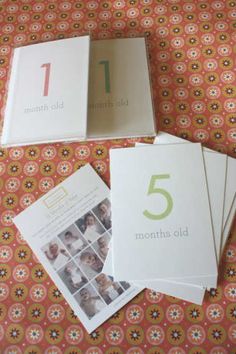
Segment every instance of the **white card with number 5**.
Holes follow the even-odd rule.
[[[135,148],[111,150],[111,183],[113,226],[113,251],[114,273],[115,279],[130,280],[137,280],[166,279],[184,282],[207,287],[216,282],[217,274],[217,266],[207,188],[201,144],[184,145],[153,146],[142,146]]]

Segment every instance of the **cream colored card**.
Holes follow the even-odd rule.
[[[91,46],[90,76],[89,89],[88,126],[88,139],[99,138],[139,136],[155,135],[155,130],[152,100],[147,57],[145,38],[126,38],[124,39],[115,39],[92,41]]]
[[[14,49],[7,101],[5,112],[2,140],[2,146],[24,145],[49,142],[71,140],[80,140],[86,138],[88,90],[89,56],[89,36],[84,36],[25,46]]]
[[[211,220],[201,144],[189,144],[187,150],[185,144],[160,146],[144,146],[136,148],[110,150],[113,222],[113,251],[114,273],[115,279],[138,281],[161,279],[179,281],[202,286],[215,286],[217,277],[217,269]],[[169,263],[165,256],[168,252]],[[122,253],[122,259],[118,256]]]

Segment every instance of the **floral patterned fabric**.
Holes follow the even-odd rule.
[[[207,293],[202,307],[198,306],[149,290],[143,292],[89,336],[30,249],[12,223],[12,217],[21,211],[84,164],[90,162],[105,181],[109,184],[109,167],[108,152],[111,147],[132,145],[137,139],[121,140],[45,145],[20,148],[0,149],[0,223],[0,352],[7,354],[31,353],[62,354],[74,353],[98,354],[102,353],[195,354],[207,353],[216,354],[236,353],[236,226],[232,231],[220,269],[219,287]],[[12,47],[90,33],[94,39],[147,36],[154,103],[158,128],[193,141],[199,141],[216,150],[236,156],[236,75],[235,71],[236,37],[236,0],[207,1],[195,0],[64,1],[46,0],[37,1],[27,0],[0,0],[0,92],[2,116]],[[141,141],[152,142],[147,138]]]

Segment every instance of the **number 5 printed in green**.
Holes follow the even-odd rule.
[[[152,175],[150,182],[148,191],[147,195],[154,194],[160,194],[164,196],[166,198],[167,204],[166,210],[163,213],[159,214],[154,214],[146,210],[143,213],[146,218],[153,220],[160,220],[166,217],[171,213],[173,206],[173,201],[171,195],[165,190],[160,188],[156,188],[155,185],[155,184],[157,180],[166,179],[170,178],[170,175],[168,174],[165,174],[161,175]]]

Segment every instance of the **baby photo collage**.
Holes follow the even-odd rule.
[[[90,319],[97,314],[130,287],[130,284],[123,282],[113,282],[113,278],[101,273],[108,251],[108,247],[111,235],[111,208],[110,201],[106,198],[90,211],[80,218],[77,221],[51,240],[50,242],[43,246],[42,250],[54,269],[55,269],[65,285],[74,297],[85,314]]]

